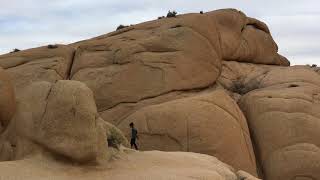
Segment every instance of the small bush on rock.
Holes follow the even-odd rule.
[[[116,30],[119,30],[125,28],[130,26],[120,25],[119,25]]]
[[[258,80],[254,79],[246,83],[241,79],[237,79],[237,80],[233,82],[233,84],[230,89],[230,91],[231,91],[238,94],[242,95],[247,94],[247,93],[256,89],[259,89],[260,84]]]
[[[177,13],[176,11],[171,11],[173,12],[169,11],[167,14],[168,19],[169,18],[174,17],[176,17]]]
[[[127,141],[125,137],[120,130],[113,126],[110,126],[109,130],[108,131],[107,136],[108,146],[111,147],[115,148],[119,148],[120,144],[127,145]]]
[[[20,50],[16,48],[14,49],[9,53],[13,53],[21,51]]]
[[[243,83],[239,81],[235,81],[237,82],[234,82],[233,86],[231,87],[231,91],[235,93],[242,94],[240,95],[245,94],[245,87]]]
[[[200,14],[203,14],[203,11],[200,11]]]
[[[58,48],[58,45],[54,44],[56,45],[53,45],[51,44],[46,47],[49,49],[53,49]]]

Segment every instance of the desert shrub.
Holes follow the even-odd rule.
[[[237,82],[234,82],[231,88],[231,91],[235,93],[242,94],[240,95],[245,94],[245,87],[243,83],[239,81],[235,81]]]
[[[120,137],[114,128],[112,128],[111,127],[110,132],[107,138],[109,148],[110,147],[118,148],[119,144],[120,145],[122,141],[121,135]]]
[[[243,95],[253,90],[258,89],[259,89],[260,84],[258,80],[254,79],[246,83],[241,79],[236,79],[238,80],[234,81],[230,89],[230,91],[234,92],[235,93],[239,93],[237,94]]]
[[[173,12],[169,11],[167,14],[168,19],[169,18],[174,17],[176,17],[177,13],[176,11],[171,11]]]
[[[313,65],[310,67],[314,68],[318,66],[316,64],[311,64]]]
[[[158,19],[162,19],[166,17],[165,16],[159,16]]]
[[[119,30],[130,26],[122,25],[122,24],[118,26],[116,30]]]
[[[53,49],[58,48],[58,45],[54,44],[56,45],[53,45],[51,44],[46,47],[49,49]]]
[[[200,11],[200,14],[203,14],[203,11]]]
[[[108,146],[111,147],[118,148],[121,144],[126,146],[127,145],[128,145],[127,139],[126,138],[119,129],[118,130],[115,126],[111,125],[110,126],[108,129],[107,136]]]
[[[9,53],[13,53],[21,51],[20,50],[16,48],[14,49]]]

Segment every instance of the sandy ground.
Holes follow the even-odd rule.
[[[31,158],[18,161],[9,161],[0,163],[0,180],[110,180],[179,180],[193,180],[197,179],[202,180],[215,180],[224,179],[229,180],[237,179],[232,171],[227,165],[222,163],[215,158],[210,156],[194,153],[172,152],[163,152],[157,151],[139,152],[133,151],[131,152],[123,153],[119,155],[114,159],[104,165],[96,166],[84,166],[76,165],[52,159],[47,156],[39,155]]]

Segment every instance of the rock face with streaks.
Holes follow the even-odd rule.
[[[148,169],[148,177],[169,173],[165,166],[171,165],[176,169],[170,169],[171,175],[164,178],[197,179],[211,178],[216,179],[256,179],[242,170],[268,180],[297,179],[320,179],[320,144],[319,140],[320,118],[320,78],[317,67],[295,66],[289,67],[290,63],[285,57],[281,56],[266,24],[235,9],[225,9],[200,14],[192,13],[169,18],[164,18],[127,27],[101,36],[67,45],[51,45],[3,55],[0,56],[0,133],[0,161],[12,161],[4,176],[1,170],[0,178],[10,176],[13,167],[17,167],[26,162],[33,162],[32,168],[38,169],[37,162],[47,162],[48,166],[57,166],[56,170],[50,171],[42,169],[37,177],[31,175],[29,179],[41,178],[41,173],[60,173],[59,167],[69,168],[74,172],[82,170],[66,165],[71,162],[81,164],[81,169],[91,163],[100,168],[112,179],[127,179],[133,175],[142,179],[147,177],[131,173],[131,165],[125,166],[120,163],[126,158],[142,169]],[[122,147],[129,145],[126,137],[130,140],[130,130],[128,126],[129,122],[135,122],[140,138],[138,142],[141,150],[190,151],[207,155],[194,155],[190,153],[132,152]],[[115,167],[125,167],[124,171],[115,172],[104,169],[106,164]],[[217,162],[208,155],[212,155],[233,167],[233,169]],[[62,175],[60,179],[71,179],[77,176],[71,173]],[[190,170],[190,167],[204,167],[206,173],[200,169]],[[158,170],[149,169],[149,164],[157,165]],[[218,165],[208,169],[208,161]],[[95,172],[89,171],[90,176],[99,178]],[[1,162],[0,167],[6,166],[7,162]],[[84,175],[76,178],[85,179],[89,177]],[[123,176],[118,176],[119,172],[128,174]]]
[[[100,155],[104,155],[107,148],[106,140],[106,131],[101,123],[100,125],[95,103],[93,97],[92,91],[82,83],[77,81],[68,81],[62,80],[54,84],[47,82],[39,82],[33,83],[25,89],[24,94],[17,99],[18,104],[17,111],[14,117],[5,131],[1,134],[0,139],[4,142],[2,150],[6,152],[4,148],[6,144],[10,144],[10,155],[9,160],[21,159],[44,149],[49,151],[54,154],[62,156],[76,162],[82,162],[95,161]]]
[[[265,174],[266,179],[292,179],[300,177],[312,177],[316,179],[320,178],[318,171],[320,168],[320,143],[319,139],[320,135],[319,131],[320,127],[320,79],[318,74],[308,69],[299,67],[293,68],[278,69],[269,71],[260,82],[260,88],[247,94],[240,99],[240,106],[246,115],[251,132],[257,148],[257,156]]]
[[[13,86],[11,81],[10,78],[7,73],[5,73],[3,69],[0,66],[0,132],[7,127],[9,123],[15,112],[16,106],[15,98],[15,94]]]
[[[130,132],[127,127],[130,122],[134,122],[139,130],[141,144],[141,148],[147,150],[157,149],[167,151],[189,151],[212,155],[229,164],[238,169],[242,169],[253,174],[256,173],[255,157],[253,152],[252,145],[245,117],[237,105],[229,95],[220,89],[187,98],[184,98],[146,107],[134,113],[122,121],[118,126],[130,139]]]
[[[12,79],[17,92],[17,96],[23,93],[25,87],[29,86],[32,82],[41,81],[47,81],[53,83],[59,80],[68,79],[74,53],[74,48],[67,46],[63,45],[59,45],[55,48],[49,48],[46,46],[13,53],[2,55],[0,57],[0,67],[4,68],[6,72],[10,75]]]

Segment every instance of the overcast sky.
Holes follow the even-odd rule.
[[[287,57],[294,64],[320,64],[320,0],[158,0],[58,0],[0,0],[0,54],[6,53],[10,51],[14,48],[24,49],[44,45],[58,43],[69,43],[97,36],[112,31],[120,24],[134,24],[153,19],[166,14],[168,10],[175,10],[179,13],[199,12],[200,10],[207,11],[224,8],[236,8],[243,11],[249,16],[259,19],[267,23],[275,40],[278,44],[280,53]]]

